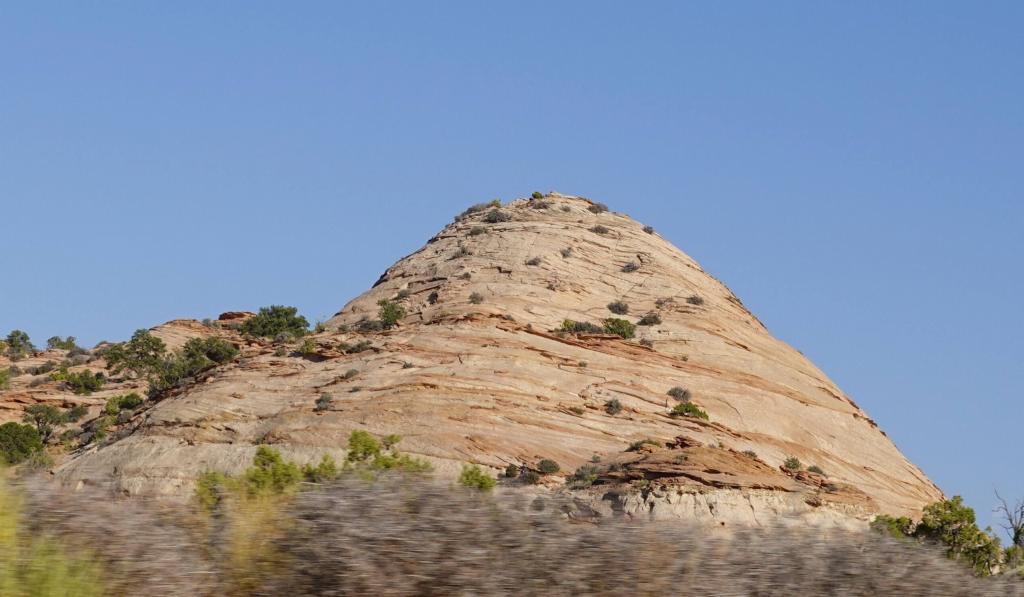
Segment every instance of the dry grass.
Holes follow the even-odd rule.
[[[250,501],[229,499],[211,514],[200,513],[198,508],[137,500],[114,500],[87,492],[61,493],[39,483],[23,484],[22,534],[55,537],[69,554],[89,548],[104,571],[105,594],[188,595],[731,595],[739,596],[844,595],[957,596],[1024,595],[1024,585],[1006,579],[974,579],[964,567],[922,547],[870,534],[787,529],[705,530],[679,523],[598,522],[571,502],[508,491],[492,495],[449,487],[428,479],[384,476],[373,482],[351,477],[290,496]]]

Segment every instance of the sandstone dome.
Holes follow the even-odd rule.
[[[282,354],[269,342],[245,340],[235,332],[178,320],[154,329],[168,340],[218,333],[242,345],[241,357],[180,392],[166,396],[125,423],[113,441],[76,452],[54,472],[66,485],[103,485],[125,494],[188,495],[197,474],[207,469],[236,472],[248,465],[257,444],[271,444],[296,460],[310,461],[327,452],[341,457],[351,430],[401,434],[403,451],[432,460],[440,476],[455,475],[464,463],[476,463],[496,474],[510,464],[532,468],[543,458],[559,462],[561,473],[544,477],[544,485],[609,512],[756,523],[772,518],[860,524],[876,512],[913,515],[943,495],[862,410],[802,354],[772,336],[729,289],[655,231],[584,198],[555,194],[468,210],[416,252],[398,261],[367,291],[347,304],[312,338],[317,350],[303,358]],[[563,477],[590,463],[598,480],[588,488],[563,489]],[[406,315],[386,330],[376,322],[382,299],[399,304]],[[601,329],[610,317],[638,324],[630,339]],[[672,414],[681,397],[708,415],[707,419]],[[43,390],[23,391],[23,403],[53,398]],[[824,473],[788,469],[783,463],[791,457]],[[329,409],[316,411],[315,400],[326,392],[334,398]],[[565,320],[589,324],[564,332]]]

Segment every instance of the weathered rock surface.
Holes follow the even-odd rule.
[[[233,331],[181,319],[154,329],[173,347],[196,335],[219,334],[241,345],[241,357],[139,412],[105,444],[76,451],[54,472],[63,483],[107,485],[126,494],[187,495],[197,474],[208,469],[236,472],[248,466],[257,444],[273,444],[290,457],[306,462],[328,452],[340,458],[352,429],[403,435],[402,450],[431,459],[441,474],[455,474],[467,461],[500,470],[510,463],[535,468],[541,459],[557,460],[563,472],[543,479],[552,488],[578,467],[599,459],[602,472],[594,485],[574,493],[601,511],[757,523],[768,517],[851,525],[877,512],[913,514],[942,495],[862,410],[800,353],[773,337],[728,289],[671,244],[626,216],[597,210],[589,200],[553,194],[542,200],[516,200],[493,215],[490,209],[460,217],[419,250],[388,269],[371,289],[348,304],[312,337],[318,351],[304,357],[285,354],[269,342],[246,341]],[[72,397],[50,385],[28,388],[21,377],[0,400],[0,417],[11,417],[27,403],[46,400],[82,401],[96,406],[132,384],[112,384],[92,397]],[[556,331],[565,319],[598,323],[611,316],[636,321],[652,312],[661,322],[638,327],[634,340],[607,334],[566,334]],[[408,313],[395,328],[376,331],[364,321],[376,319],[380,299],[396,299]],[[709,420],[669,416],[675,401],[666,392],[676,386],[688,389]],[[790,455],[828,474],[786,473],[781,464]],[[325,392],[334,398],[328,411],[315,412],[314,401]],[[662,444],[625,453],[630,444],[647,438]],[[628,315],[614,315],[607,306],[618,300],[628,304]],[[605,411],[605,403],[614,399],[624,407],[616,416]],[[223,323],[239,321],[249,314],[228,314]],[[102,360],[85,365],[100,370]]]

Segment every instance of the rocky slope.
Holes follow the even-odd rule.
[[[562,472],[543,477],[542,484],[556,489],[568,473],[593,461],[595,483],[572,494],[597,511],[760,524],[766,518],[857,525],[876,512],[911,515],[942,494],[861,409],[800,353],[773,337],[727,288],[655,232],[623,215],[605,212],[586,199],[555,194],[462,215],[418,251],[390,267],[370,290],[350,302],[313,337],[316,353],[297,357],[268,342],[245,339],[229,329],[176,320],[154,330],[172,345],[197,335],[220,334],[242,347],[241,357],[122,421],[109,440],[74,451],[54,472],[62,483],[104,485],[126,494],[187,495],[198,472],[210,469],[238,472],[249,463],[257,443],[272,444],[301,462],[329,453],[342,458],[349,433],[355,429],[403,435],[402,450],[431,459],[441,474],[455,474],[464,462],[479,463],[496,473],[510,463],[535,469],[542,458],[559,462]],[[46,382],[32,387],[23,375],[0,400],[0,419],[35,401],[87,402],[97,409],[108,394],[124,392],[126,385],[115,383],[93,397],[72,398]],[[632,340],[606,333],[571,334],[558,331],[565,319],[598,324],[611,316],[635,322],[652,313]],[[685,388],[710,418],[671,417],[673,387]],[[395,299],[408,313],[392,330],[373,330],[380,299]],[[823,469],[824,474],[788,471],[782,464],[788,456]],[[326,393],[334,397],[329,410],[315,411],[315,399]],[[627,314],[612,314],[610,303],[627,303]],[[622,411],[610,415],[606,403],[616,400]],[[102,359],[81,366],[102,369]]]

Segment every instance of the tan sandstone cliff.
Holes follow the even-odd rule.
[[[580,466],[600,459],[598,483],[571,495],[600,512],[758,524],[770,520],[857,525],[874,513],[914,514],[942,493],[901,453],[871,419],[805,357],[773,336],[722,283],[653,231],[623,215],[600,211],[587,199],[551,194],[542,199],[524,200],[462,216],[417,251],[388,269],[374,287],[345,306],[314,336],[316,355],[276,357],[273,343],[244,339],[233,331],[179,319],[154,329],[172,346],[198,335],[219,334],[241,345],[241,357],[121,422],[107,442],[74,451],[54,472],[67,485],[103,485],[125,494],[188,495],[197,474],[209,469],[237,472],[247,466],[258,443],[272,444],[297,461],[314,460],[326,452],[342,458],[349,433],[355,429],[403,435],[402,450],[431,459],[441,475],[454,475],[465,462],[479,463],[496,473],[510,463],[534,468],[542,458],[558,461],[563,473],[543,479],[554,490],[564,476]],[[111,384],[93,397],[75,397],[22,376],[0,400],[0,420],[15,418],[20,407],[39,401],[98,405],[131,384]],[[556,331],[566,319],[598,323],[611,316],[636,322],[651,312],[660,318],[658,325],[639,326],[633,340],[603,333],[567,334]],[[408,314],[393,330],[359,331],[361,320],[376,318],[380,299],[396,299]],[[672,387],[686,388],[709,420],[670,416]],[[827,473],[788,472],[780,465],[790,455]],[[314,401],[325,392],[335,397],[329,411],[315,412]],[[628,315],[613,315],[607,306],[616,300],[628,304]],[[624,407],[616,416],[606,412],[605,404],[614,398]],[[657,441],[630,450],[630,445],[646,438]],[[367,350],[352,351],[359,342],[370,342]],[[103,368],[101,359],[83,367]]]

